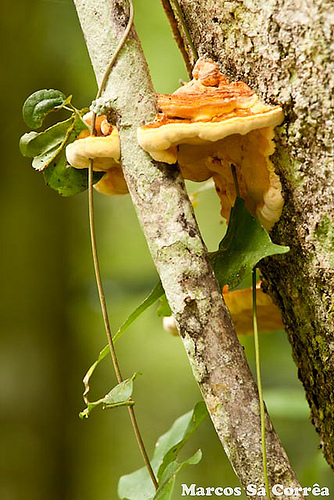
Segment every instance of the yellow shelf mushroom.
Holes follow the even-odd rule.
[[[89,168],[89,159],[93,159],[93,167],[95,171],[106,171],[105,175],[93,186],[100,192],[106,194],[125,194],[129,192],[124,178],[120,161],[120,147],[119,136],[117,128],[109,123],[104,115],[97,117],[95,126],[97,135],[91,136],[88,129],[81,132],[77,140],[67,146],[66,151],[67,160],[74,168]],[[87,125],[91,125],[92,113],[88,113],[82,118]]]
[[[250,212],[259,219],[265,228],[269,230],[280,217],[283,204],[280,181],[269,158],[274,152],[274,127],[280,124],[284,118],[283,112],[280,106],[272,106],[262,103],[249,86],[242,82],[230,83],[219,71],[218,64],[209,59],[202,58],[196,63],[193,73],[193,79],[171,95],[158,95],[158,105],[159,113],[155,120],[138,129],[138,142],[155,160],[173,164],[178,162],[185,179],[196,181],[203,181],[212,177],[221,201],[221,215],[227,220],[236,197],[236,193],[231,168],[231,164],[235,166],[241,197],[245,199],[246,205]]]
[[[192,80],[171,94],[158,94],[158,115],[154,121],[138,128],[138,141],[141,147],[149,153],[153,159],[171,164],[178,162],[185,179],[196,181],[204,181],[212,177],[221,202],[221,215],[228,220],[236,197],[236,190],[230,165],[234,164],[241,197],[245,199],[246,207],[262,224],[268,231],[279,220],[283,205],[280,181],[269,158],[275,151],[274,136],[274,128],[282,122],[284,118],[282,107],[263,104],[249,86],[242,82],[231,83],[220,73],[218,64],[210,59],[201,58],[194,67]],[[97,137],[89,136],[88,130],[81,133],[78,139],[67,147],[66,153],[69,163],[76,168],[88,168],[89,158],[94,159],[94,170],[103,170],[107,172],[95,186],[98,191],[107,194],[124,194],[128,192],[120,163],[120,148],[117,128],[108,123],[105,116],[100,116],[96,121]],[[89,112],[84,118],[88,125],[91,119]]]

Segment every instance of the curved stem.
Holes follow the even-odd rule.
[[[93,159],[89,159],[89,180],[88,184],[89,202],[89,219],[91,242],[96,280],[102,313],[110,351],[115,372],[118,383],[123,381],[113,341],[102,281],[99,264],[96,239],[94,210],[93,193]],[[134,10],[132,0],[128,0],[130,12],[127,26],[121,39],[104,74],[102,81],[99,87],[96,99],[98,99],[102,94],[111,71],[126,40],[132,27],[134,15]],[[146,450],[137,422],[133,406],[128,406],[129,415],[139,448],[155,489],[159,487]],[[93,112],[91,127],[91,135],[96,135],[96,113]]]
[[[259,341],[257,319],[256,294],[256,269],[254,266],[252,273],[252,281],[253,303],[253,319],[254,341],[255,351],[256,367],[256,371],[258,391],[259,399],[261,422],[262,451],[263,463],[263,467],[265,486],[266,490],[267,500],[270,500],[270,492],[267,467],[266,446],[265,414],[265,410],[264,405],[261,379],[260,362],[260,356]]]
[[[131,29],[133,24],[134,14],[134,10],[132,0],[128,0],[130,10],[129,15],[127,26],[119,43],[113,55],[105,72],[97,94],[96,99],[97,99],[101,96],[107,82],[110,73],[115,63],[122,48],[126,41]]]
[[[119,54],[123,47],[126,41],[131,29],[133,24],[134,14],[134,9],[133,5],[132,0],[128,0],[130,10],[129,15],[127,26],[111,59],[108,65],[104,74],[97,93],[96,99],[100,98],[105,88],[108,78],[113,67],[117,59]],[[93,112],[91,127],[91,135],[96,135],[95,125],[96,121],[96,114],[97,113]]]
[[[93,160],[90,158],[89,171],[88,195],[89,211],[89,221],[91,245],[93,258],[96,281],[103,318],[108,341],[110,351],[118,383],[121,383],[123,380],[119,366],[113,342],[109,319],[103,287],[99,264],[97,249],[95,226],[94,206],[93,197]]]
[[[96,238],[94,210],[93,193],[93,160],[90,158],[89,167],[89,181],[88,185],[89,201],[89,219],[91,242],[92,252],[97,286],[102,313],[110,351],[114,368],[118,383],[123,381],[113,341],[110,324],[100,270],[97,248]],[[137,441],[149,474],[156,490],[158,489],[158,484],[148,456],[137,422],[133,406],[128,406],[129,415]]]

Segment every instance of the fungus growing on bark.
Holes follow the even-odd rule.
[[[173,164],[178,161],[185,180],[202,181],[212,177],[221,201],[221,213],[227,220],[236,197],[235,186],[231,169],[231,164],[235,166],[241,197],[245,199],[246,205],[250,212],[257,217],[266,229],[270,229],[280,217],[283,204],[280,181],[269,158],[273,154],[275,147],[273,142],[274,128],[284,120],[283,112],[280,106],[267,105],[260,101],[252,89],[243,82],[230,83],[220,72],[217,63],[209,59],[201,59],[196,63],[193,73],[193,79],[171,95],[158,95],[158,105],[159,113],[155,120],[138,129],[138,142],[155,160]]]
[[[106,194],[126,194],[128,190],[123,174],[120,162],[120,147],[119,136],[117,128],[109,123],[104,115],[97,117],[95,127],[97,135],[91,136],[88,129],[81,132],[77,140],[67,146],[66,151],[66,156],[69,163],[76,168],[89,168],[89,159],[93,159],[93,169],[96,171],[106,171],[105,175],[93,186],[100,192]],[[88,126],[91,124],[92,113],[88,113],[82,118]]]

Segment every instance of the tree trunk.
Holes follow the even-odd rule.
[[[311,409],[312,420],[319,434],[325,457],[330,465],[334,468],[334,308],[332,300],[334,293],[334,169],[332,139],[334,120],[334,77],[333,48],[334,8],[331,0],[275,0],[265,3],[261,0],[249,0],[218,2],[203,0],[179,0],[185,21],[199,55],[207,55],[220,63],[222,72],[232,79],[245,81],[268,103],[279,103],[284,107],[286,120],[278,129],[276,137],[277,150],[272,159],[281,178],[285,203],[283,215],[271,234],[275,242],[290,246],[291,250],[284,258],[267,258],[261,267],[267,289],[281,309],[300,377]],[[191,61],[193,56],[181,25],[177,23]]]
[[[133,30],[111,74],[102,100],[104,105],[112,109],[117,118],[121,142],[123,168],[131,195],[178,326],[197,381],[200,387],[220,439],[243,486],[253,483],[259,485],[263,483],[260,418],[257,390],[241,347],[236,336],[226,307],[223,303],[219,287],[216,281],[185,190],[183,181],[176,168],[155,162],[137,145],[136,131],[138,126],[151,120],[155,113],[155,98],[144,58],[136,35]],[[98,82],[100,82],[126,24],[127,16],[126,2],[122,0],[75,0],[76,6]],[[278,483],[298,489],[299,484],[267,415],[266,423],[269,478],[272,485]],[[293,495],[288,498],[303,498]]]

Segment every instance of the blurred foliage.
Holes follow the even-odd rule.
[[[142,466],[125,410],[121,408],[110,412],[99,410],[86,422],[77,417],[83,407],[81,379],[105,342],[93,274],[88,233],[86,194],[69,199],[62,198],[44,185],[42,178],[19,153],[18,139],[27,130],[22,120],[21,107],[27,96],[37,89],[56,88],[74,96],[77,107],[88,105],[97,90],[72,0],[19,0],[1,4],[2,80],[1,104],[5,119],[2,134],[1,224],[2,228],[1,265],[0,410],[1,447],[0,470],[0,498],[4,500],[83,500],[116,498],[117,478]],[[156,439],[180,415],[191,409],[200,396],[180,340],[164,332],[154,310],[150,310],[135,323],[117,346],[124,376],[140,371],[143,375],[136,382],[134,393],[137,415],[148,448],[151,453]],[[129,197],[110,198],[99,195],[96,199],[98,236],[102,268],[112,321],[115,330],[155,284],[156,274]],[[282,331],[261,336],[262,370],[265,389],[268,393],[268,407],[279,435],[303,484],[311,485],[315,482],[334,488],[332,476],[318,449],[318,439],[308,419],[308,412],[286,337]],[[136,28],[143,43],[157,92],[171,92],[187,76],[158,0],[136,0]],[[211,425],[207,420],[189,443],[189,454],[201,447],[204,455],[200,465],[183,471],[174,491],[177,499],[180,481],[207,486],[238,486],[237,481]],[[219,202],[213,191],[202,192],[196,212],[209,250],[215,250],[225,230],[219,218]],[[116,382],[109,362],[105,361],[94,377],[93,397],[99,398]],[[251,366],[254,362],[252,338],[242,338]]]

